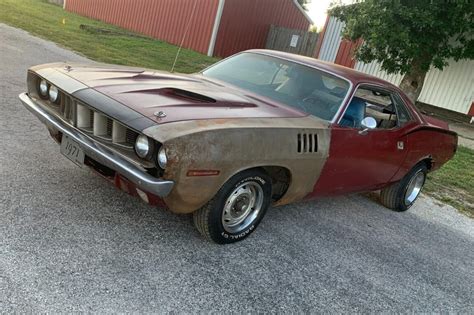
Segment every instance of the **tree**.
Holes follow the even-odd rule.
[[[426,74],[430,68],[434,67],[441,70],[448,65],[449,60],[474,59],[474,5],[471,0],[366,0],[348,6],[336,5],[329,10],[329,14],[346,23],[342,34],[344,38],[354,41],[361,38],[363,42],[355,51],[355,58],[366,63],[373,61],[381,62],[381,68],[388,73],[399,73],[404,75],[399,87],[415,102],[421,92]]]

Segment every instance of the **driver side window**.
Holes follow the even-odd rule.
[[[354,128],[361,128],[361,121],[366,117],[371,117],[375,119],[377,123],[377,129],[391,129],[399,125],[397,111],[393,99],[394,99],[390,92],[378,89],[367,87],[361,87],[356,91],[339,124],[343,126]]]

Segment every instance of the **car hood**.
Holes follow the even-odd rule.
[[[59,70],[93,89],[154,120],[159,124],[179,121],[203,119],[256,118],[290,118],[308,116],[306,114],[252,94],[234,87],[224,85],[220,82],[213,81],[200,75],[191,75],[175,74],[131,68],[110,68],[72,65]]]

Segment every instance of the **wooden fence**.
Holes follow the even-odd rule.
[[[64,6],[64,0],[48,0],[49,3],[52,3],[60,6]]]
[[[286,28],[272,25],[268,34],[265,48],[293,53],[308,56],[313,56],[318,38],[319,34],[318,33]]]

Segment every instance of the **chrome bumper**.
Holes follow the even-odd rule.
[[[24,106],[37,117],[40,121],[46,125],[54,128],[71,138],[78,143],[86,155],[112,169],[125,177],[136,185],[137,187],[160,197],[164,197],[168,195],[174,186],[174,181],[160,180],[146,173],[116,153],[97,143],[92,139],[64,121],[48,112],[30,98],[27,93],[21,93],[19,97]]]

